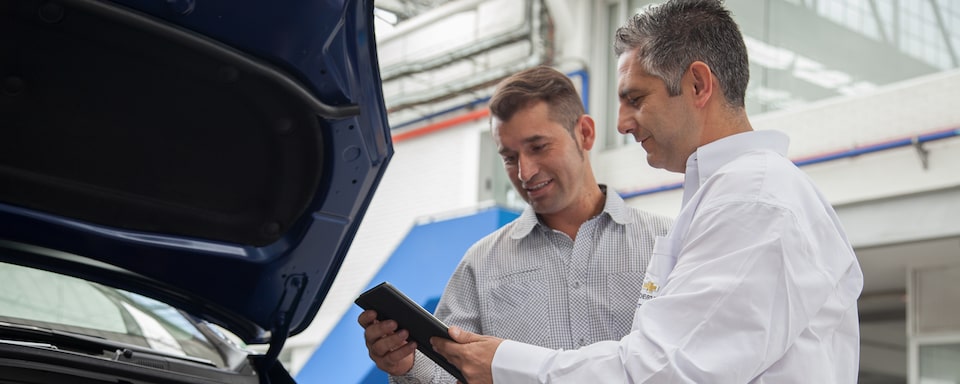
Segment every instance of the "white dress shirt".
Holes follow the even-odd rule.
[[[756,131],[730,136],[703,146],[688,158],[682,209],[668,236],[657,240],[630,334],[618,341],[601,342],[575,350],[552,350],[507,340],[501,344],[493,360],[493,377],[496,384],[520,383],[855,383],[858,377],[859,332],[856,302],[863,284],[860,266],[832,207],[803,172],[785,158],[788,138],[780,132]]]

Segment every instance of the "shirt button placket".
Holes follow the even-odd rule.
[[[570,302],[571,321],[573,333],[571,338],[574,345],[578,347],[584,346],[588,335],[591,335],[590,320],[591,314],[588,309],[587,298],[588,290],[583,280],[587,277],[587,270],[590,259],[590,254],[594,240],[590,236],[593,232],[594,221],[588,221],[582,225],[574,243],[568,275],[570,290],[569,294]]]

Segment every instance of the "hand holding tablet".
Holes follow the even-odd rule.
[[[377,311],[378,320],[392,319],[397,322],[400,329],[405,329],[409,332],[410,338],[417,343],[417,349],[463,383],[467,383],[461,372],[433,349],[430,343],[430,338],[435,336],[451,339],[447,332],[448,326],[443,323],[388,282],[383,282],[360,295],[354,302],[362,308]]]

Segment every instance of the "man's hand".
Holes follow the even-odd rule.
[[[490,336],[484,336],[465,331],[453,325],[448,331],[453,341],[437,337],[431,337],[431,343],[434,349],[459,369],[469,384],[493,384],[491,364],[496,351],[503,339]]]
[[[365,329],[364,336],[370,358],[375,362],[377,367],[391,375],[397,376],[405,374],[414,366],[414,352],[417,346],[414,341],[407,342],[408,330],[397,330],[397,323],[392,320],[378,321],[376,312],[372,310],[365,310],[358,318],[358,322]]]

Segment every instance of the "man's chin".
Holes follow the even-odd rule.
[[[553,205],[548,203],[545,198],[540,200],[531,200],[527,202],[537,214],[544,215],[548,215],[553,214],[559,211],[560,209]]]
[[[653,168],[660,169],[665,169],[666,165],[664,161],[648,153],[647,157],[646,158],[648,165]]]

